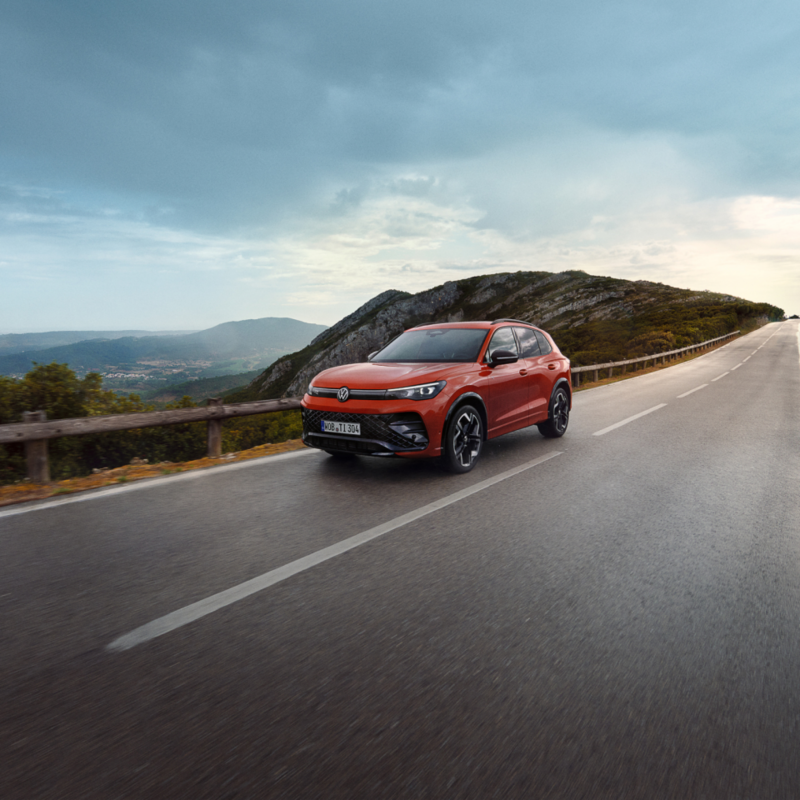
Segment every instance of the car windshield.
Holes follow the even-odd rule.
[[[407,331],[391,342],[373,357],[373,362],[468,362],[477,361],[480,350],[489,330],[481,328],[431,328]]]

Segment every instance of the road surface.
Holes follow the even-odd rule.
[[[489,442],[475,471],[453,477],[430,463],[369,459],[342,463],[311,450],[0,511],[0,795],[4,800],[126,798],[800,798],[800,367],[798,322],[774,323],[689,363],[576,394],[568,435],[547,441],[533,428]]]

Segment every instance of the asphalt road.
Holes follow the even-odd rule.
[[[114,798],[800,798],[800,367],[798,322],[772,324],[689,363],[576,395],[569,430],[561,440],[544,440],[534,428],[487,443],[479,466],[466,476],[450,476],[431,464],[361,458],[344,464],[310,451],[0,511],[0,798]]]

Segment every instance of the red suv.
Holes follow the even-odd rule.
[[[571,365],[546,332],[518,320],[503,319],[489,322],[432,323],[411,328],[368,357],[368,362],[333,367],[316,375],[302,401],[303,443],[334,455],[357,454],[378,456],[441,457],[452,472],[467,472],[475,466],[484,441],[535,424],[545,437],[561,437],[567,428],[571,406]]]

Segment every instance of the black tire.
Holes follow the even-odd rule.
[[[471,405],[463,405],[454,412],[445,429],[442,444],[443,462],[447,469],[454,473],[465,473],[471,470],[477,462],[483,444],[483,423],[479,411]]]
[[[569,421],[569,396],[566,389],[562,386],[558,386],[554,391],[550,401],[549,416],[547,421],[536,425],[542,435],[548,438],[558,438],[564,435],[567,429]]]

